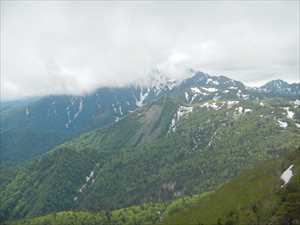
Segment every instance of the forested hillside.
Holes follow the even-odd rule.
[[[177,197],[214,190],[219,185],[238,174],[241,169],[254,166],[258,161],[277,158],[300,145],[299,112],[297,102],[293,101],[286,103],[280,99],[232,101],[228,100],[215,100],[190,104],[171,98],[164,98],[159,101],[146,106],[136,111],[109,128],[99,129],[82,135],[78,138],[57,147],[48,153],[21,166],[13,176],[5,179],[5,184],[1,189],[1,210],[3,219],[41,215],[48,213],[75,209],[79,210],[84,209],[92,211],[108,210],[151,202],[167,201]]]
[[[259,163],[255,168],[243,171],[239,176],[220,186],[214,191],[190,197],[180,197],[175,200],[162,203],[150,203],[112,211],[100,211],[96,213],[74,211],[55,213],[44,216],[4,223],[7,225],[38,225],[42,224],[53,225],[154,225],[191,225],[208,224],[218,225],[222,224],[231,225],[250,225],[254,224],[261,225],[270,224],[274,225],[289,224],[299,224],[300,179],[299,174],[300,157],[299,148],[297,150],[276,160],[270,160]]]

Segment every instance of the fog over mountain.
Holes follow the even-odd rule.
[[[210,3],[202,1],[197,2],[145,1],[141,2],[71,1],[60,2],[54,1],[1,1],[1,91],[2,99],[13,99],[28,96],[52,94],[75,94],[86,93],[100,86],[118,86],[149,75],[152,69],[157,67],[169,76],[176,78],[184,76],[187,68],[199,69],[212,74],[222,74],[243,82],[248,85],[261,85],[267,81],[280,78],[290,82],[299,82],[299,26],[299,1],[236,2],[214,1]]]

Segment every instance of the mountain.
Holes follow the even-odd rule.
[[[21,160],[28,159],[46,152],[57,145],[88,131],[98,128],[110,126],[126,116],[131,112],[141,107],[145,104],[156,101],[164,96],[168,96],[181,99],[187,104],[212,100],[230,100],[263,99],[271,94],[274,97],[279,96],[283,97],[282,93],[291,100],[295,100],[298,96],[299,84],[290,84],[280,82],[280,85],[268,84],[258,89],[250,89],[245,87],[242,83],[223,76],[213,76],[200,72],[190,70],[185,73],[191,77],[184,80],[174,80],[169,78],[159,70],[153,70],[147,79],[141,80],[124,87],[101,88],[90,94],[82,96],[61,95],[55,96],[50,96],[2,103],[0,109],[0,134],[2,138],[1,145],[1,160]],[[287,93],[286,90],[292,90]]]
[[[214,191],[221,185],[238,175],[242,170],[256,166],[260,161],[276,159],[300,147],[300,105],[296,95],[270,94],[261,89],[254,89],[246,87],[240,82],[221,76],[213,76],[200,72],[194,72],[190,78],[178,81],[159,76],[157,80],[151,78],[152,82],[138,83],[122,88],[102,88],[86,96],[50,96],[34,99],[27,102],[7,105],[1,109],[1,150],[0,193],[0,220],[26,218],[64,211],[71,211],[108,212],[137,205],[165,204],[177,198]],[[17,163],[5,159],[28,159]]]
[[[274,80],[267,83],[261,87],[259,88],[264,92],[269,93],[273,95],[294,95],[299,96],[300,94],[300,84],[298,83],[296,83],[290,84],[284,81],[279,79],[280,80]]]
[[[232,94],[232,99],[226,96],[222,98],[214,98],[221,89],[211,91],[212,86],[202,87],[203,95],[197,92],[198,100],[191,101],[184,96],[175,94],[175,87],[170,95],[139,108],[111,126],[90,131],[81,135],[77,138],[58,146],[44,154],[19,166],[16,172],[12,172],[12,176],[0,181],[0,200],[2,219],[29,217],[67,210],[87,210],[92,211],[109,210],[152,202],[169,201],[178,197],[211,191],[228,180],[238,175],[242,169],[252,167],[262,160],[273,159],[296,149],[300,144],[300,109],[297,101],[286,101],[286,99],[272,98],[259,99]],[[185,88],[177,89],[184,93],[201,87],[194,84],[191,88],[186,82],[180,84]],[[203,77],[198,75],[193,78],[202,82]],[[210,99],[206,100],[209,95]]]
[[[83,96],[48,96],[17,104],[3,104],[1,108],[1,135],[2,139],[1,148],[1,159],[6,160],[29,159],[36,155],[40,154],[47,151],[57,145],[83,132],[96,128],[108,126],[118,121],[124,117],[129,113],[142,106],[145,102],[159,98],[167,90],[171,89],[170,83],[166,81],[155,86],[145,87],[134,85],[126,87],[114,88],[100,88],[91,94]]]

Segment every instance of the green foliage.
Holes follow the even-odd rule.
[[[215,191],[194,202],[192,206],[184,208],[174,213],[169,213],[162,221],[159,225],[196,225],[200,224],[207,225],[254,225],[252,224],[261,225],[270,224],[274,225],[285,224],[298,224],[299,220],[300,181],[300,148],[297,152],[290,154],[288,158],[280,159],[266,162],[253,169],[244,172],[239,176],[228,182],[223,185]],[[287,186],[281,187],[282,183],[280,176],[282,171],[292,164],[296,165],[293,170],[294,175]]]
[[[180,103],[177,99],[164,98],[159,101],[149,105],[134,112],[111,127],[92,131],[59,146],[47,153],[21,166],[19,170],[0,187],[0,210],[2,214],[2,219],[10,219],[41,215],[59,211],[70,210],[110,211],[116,209],[152,202],[166,202],[182,196],[187,196],[205,192],[212,191],[221,184],[238,175],[242,169],[253,167],[259,161],[277,158],[293,150],[300,145],[300,130],[295,125],[295,121],[286,119],[285,111],[282,107],[287,106],[269,100],[263,108],[256,100],[239,102],[235,107],[224,107],[218,110],[208,109],[201,103],[193,103],[193,112],[182,117],[177,123],[175,132],[169,130],[170,123]],[[280,128],[277,123],[277,119],[288,120],[288,129]],[[239,114],[236,107],[251,108],[252,112]],[[184,202],[175,207],[167,209],[171,212],[186,206]],[[299,113],[299,108],[293,108],[296,117]],[[90,180],[86,178],[93,170],[94,174]],[[255,199],[261,198],[254,193]],[[224,214],[231,214],[229,210]],[[220,101],[216,104],[224,104]]]
[[[292,224],[299,224],[300,168],[300,149],[286,157],[261,163],[254,168],[244,171],[237,177],[222,185],[213,192],[200,194],[189,197],[182,197],[166,203],[151,203],[110,211],[102,211],[97,213],[74,211],[55,213],[44,216],[37,217],[14,221],[6,222],[5,225],[41,225],[45,224],[50,225],[83,225],[87,224],[108,225],[197,225],[263,225],[268,224],[273,225]],[[286,186],[282,187],[282,182],[279,177],[285,169],[291,164],[295,165],[293,172],[294,176]]]

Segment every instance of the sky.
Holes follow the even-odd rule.
[[[37,1],[1,1],[1,96],[3,100],[32,96],[40,96],[50,94],[84,94],[102,86],[120,86],[148,76],[154,68],[159,68],[165,74],[173,78],[185,77],[187,68],[203,71],[212,75],[224,75],[243,82],[250,86],[259,86],[272,79],[283,79],[289,82],[300,82],[299,53],[300,1],[173,1]]]

